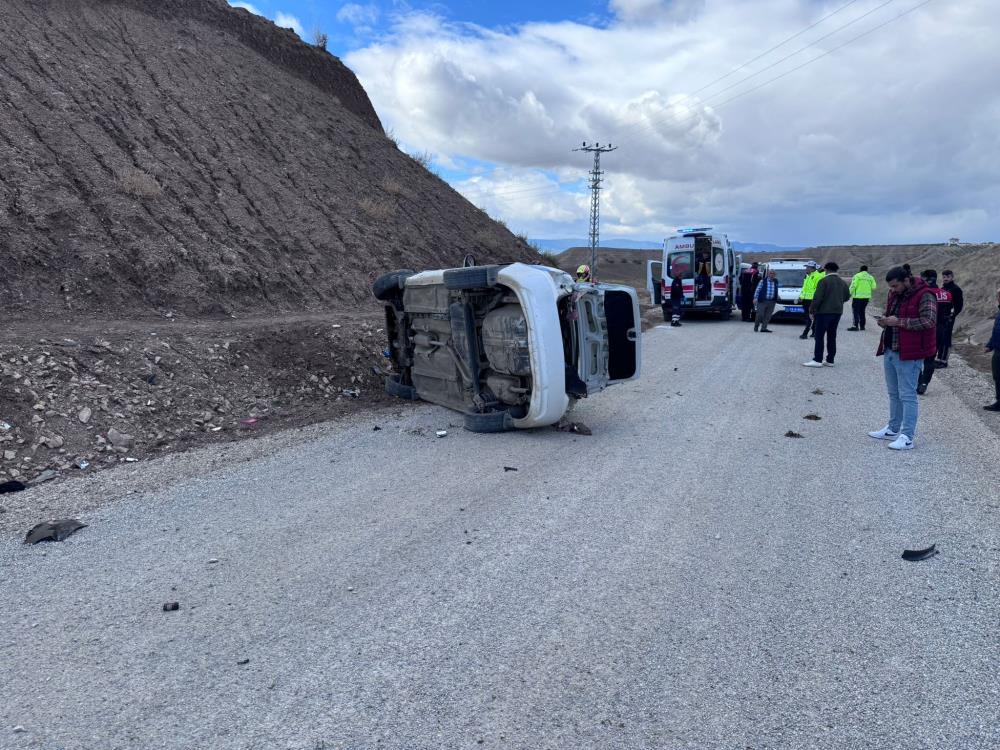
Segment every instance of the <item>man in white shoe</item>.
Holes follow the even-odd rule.
[[[814,320],[815,336],[814,355],[812,360],[802,363],[808,367],[834,366],[837,348],[837,331],[843,312],[844,303],[851,298],[847,283],[838,275],[839,267],[837,263],[832,261],[825,264],[824,269],[825,274],[818,282],[808,311]],[[826,359],[824,363],[824,343],[825,342]]]
[[[909,271],[901,267],[894,267],[885,276],[890,291],[884,317],[877,318],[877,323],[883,330],[877,354],[884,357],[884,370],[889,400],[890,422],[881,430],[868,433],[872,438],[890,440],[889,448],[896,450],[913,449],[918,417],[917,387],[924,359],[936,354],[937,299],[932,289],[920,278],[914,279]]]

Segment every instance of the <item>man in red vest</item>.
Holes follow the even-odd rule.
[[[936,331],[937,315],[937,301],[934,291],[920,278],[914,279],[908,269],[894,267],[886,275],[889,292],[885,315],[877,319],[877,323],[883,330],[877,354],[884,357],[885,378],[889,397],[890,416],[888,424],[880,430],[868,433],[871,437],[890,441],[889,448],[896,450],[913,449],[918,417],[917,389],[924,359],[935,356],[937,349]]]

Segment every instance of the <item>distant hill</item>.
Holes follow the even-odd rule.
[[[529,241],[545,252],[560,253],[572,248],[589,247],[587,239],[533,239]],[[601,242],[601,249],[658,250],[663,248],[663,242],[621,239],[610,238]],[[733,241],[734,247],[741,252],[784,253],[794,253],[802,250],[802,246],[781,246],[776,244]]]
[[[585,239],[576,238],[572,239],[531,239],[530,243],[549,253],[561,253],[571,248],[582,247],[589,247],[589,240]],[[658,242],[638,240],[618,239],[612,238],[601,241],[601,248],[630,249],[641,250],[648,249],[657,249],[662,247],[662,242]]]

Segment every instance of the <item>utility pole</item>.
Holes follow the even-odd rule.
[[[572,150],[577,151],[582,151],[594,154],[594,165],[590,175],[591,202],[590,225],[591,267],[592,278],[596,279],[596,250],[599,244],[600,206],[600,195],[603,173],[600,164],[601,154],[617,150],[610,143],[603,147],[598,142],[590,146],[584,141],[581,147]]]

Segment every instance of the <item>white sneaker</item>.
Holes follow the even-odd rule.
[[[869,436],[876,439],[887,440],[895,440],[899,435],[899,433],[892,431],[888,425],[879,431],[873,431],[868,433]]]
[[[812,360],[802,363],[804,367],[820,368],[824,366],[821,362],[817,362]]]
[[[888,448],[895,450],[909,450],[914,448],[913,440],[904,434],[899,434],[897,438],[893,442],[888,445]]]
[[[824,362],[823,365],[829,367],[833,367],[835,366],[833,362]]]

